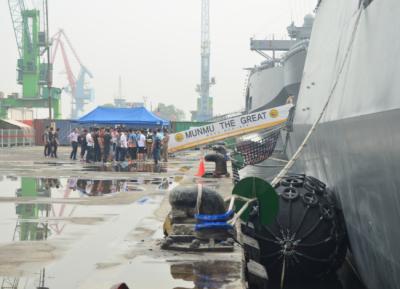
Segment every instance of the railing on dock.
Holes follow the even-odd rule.
[[[30,132],[18,129],[0,129],[0,148],[8,147],[25,146],[33,146],[35,143],[35,137],[34,132],[30,131]]]

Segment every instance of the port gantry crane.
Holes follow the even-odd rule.
[[[46,53],[50,45],[47,28],[41,31],[40,18],[40,10],[36,9],[27,9],[24,0],[8,0],[9,8],[16,40],[19,56],[17,64],[17,83],[22,86],[22,95],[14,94],[6,98],[0,100],[0,118],[7,118],[7,112],[9,108],[27,107],[28,108],[48,108],[50,101],[52,107],[55,119],[61,118],[60,101],[61,89],[57,88],[49,87],[52,79],[52,66],[42,60],[42,56]]]
[[[93,78],[92,74],[82,62],[71,42],[66,34],[63,30],[59,30],[52,38],[53,46],[51,63],[53,66],[59,47],[60,49],[66,71],[69,86],[67,91],[71,93],[71,118],[76,119],[82,115],[84,111],[84,106],[90,102],[94,101],[94,93],[93,89],[87,88],[86,85],[86,76]],[[80,66],[80,71],[77,78],[73,73],[66,49],[66,44]]]

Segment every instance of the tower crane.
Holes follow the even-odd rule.
[[[66,34],[63,30],[60,30],[52,37],[53,41],[53,47],[51,63],[53,65],[59,48],[60,49],[66,71],[69,87],[68,87],[72,97],[71,102],[71,118],[75,119],[82,115],[84,111],[84,106],[89,102],[93,101],[94,97],[94,93],[93,89],[87,88],[86,85],[86,76],[93,78],[92,74],[89,70],[82,62],[71,42]],[[67,53],[66,46],[67,46],[80,66],[81,67],[77,78],[74,74]]]
[[[209,9],[209,0],[201,0],[201,40],[201,83],[197,87],[196,91],[199,93],[199,97],[197,101],[197,112],[191,117],[195,120],[199,121],[203,121],[211,119],[213,115],[213,99],[210,95],[210,87],[215,84],[215,79],[212,77],[210,82],[210,32]]]

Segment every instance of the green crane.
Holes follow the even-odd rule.
[[[0,99],[0,118],[7,118],[7,109],[20,107],[33,108],[48,108],[50,103],[53,110],[55,119],[61,118],[60,101],[61,89],[57,88],[48,87],[51,82],[52,76],[52,65],[42,61],[42,56],[49,48],[49,42],[48,31],[41,31],[40,18],[40,11],[36,9],[25,9],[25,5],[24,0],[8,0],[9,7],[18,49],[19,57],[17,64],[17,70],[18,74],[17,79],[18,84],[22,85],[22,98],[15,95],[4,99]]]

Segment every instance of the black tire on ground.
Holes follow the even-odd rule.
[[[171,193],[169,197],[169,201],[173,209],[184,210],[188,211],[193,210],[196,206],[198,190],[198,186],[179,186],[174,189]],[[225,206],[223,198],[215,191],[207,187],[203,187],[202,197],[201,201],[200,212],[202,214],[207,214],[212,215],[217,214],[221,214],[225,213]]]

